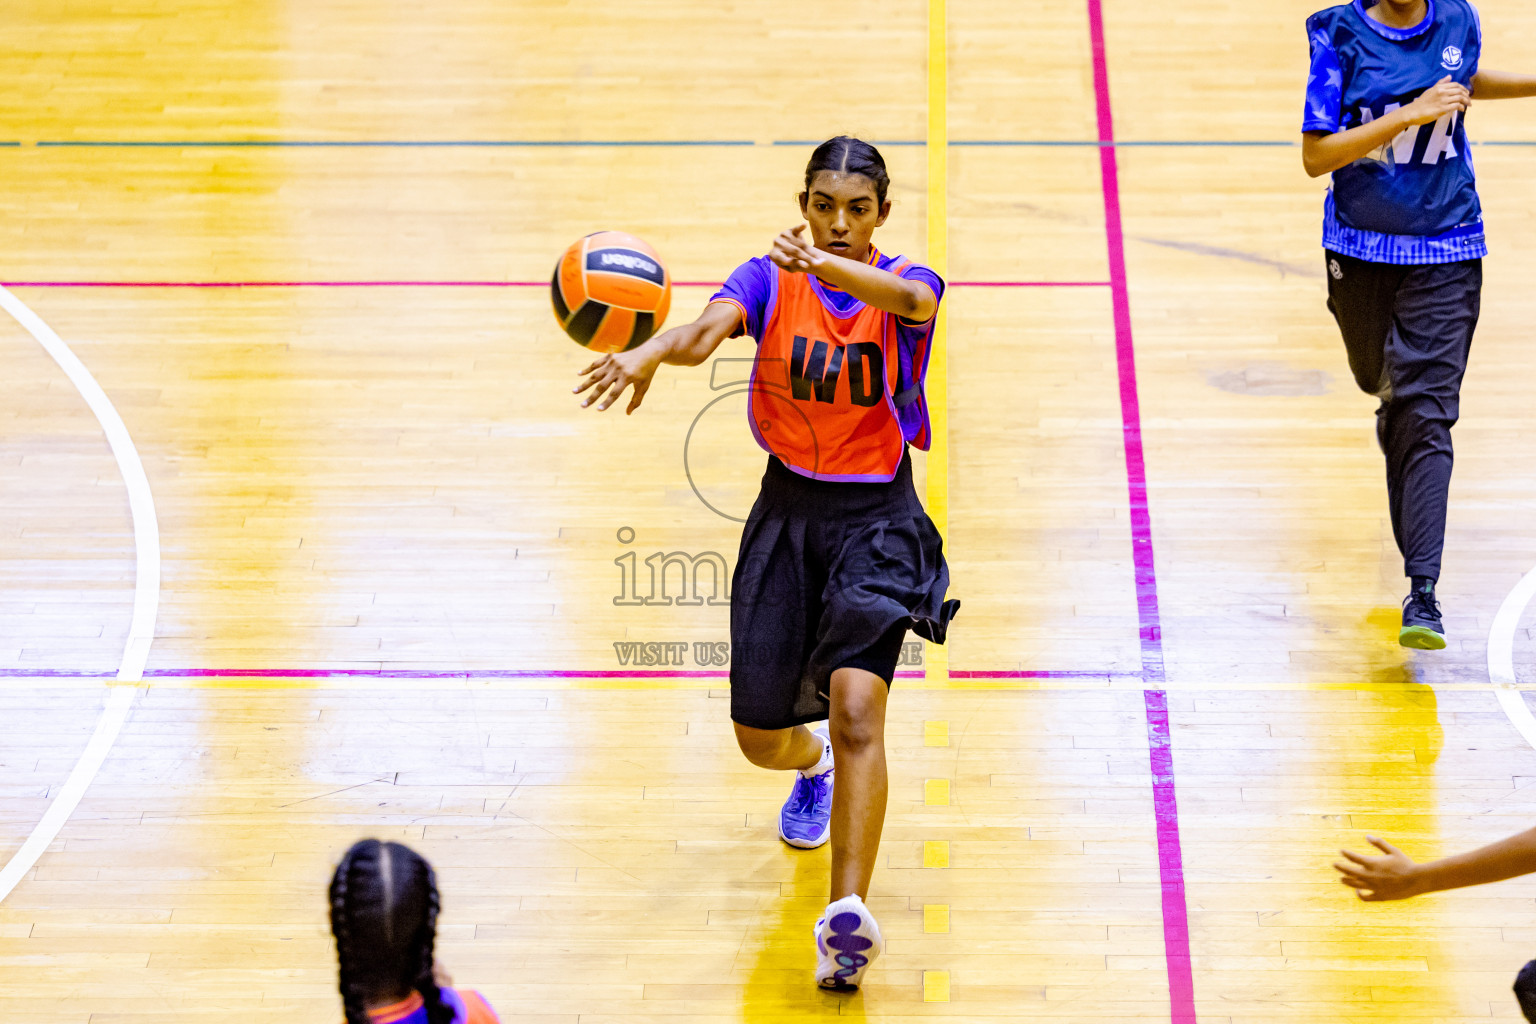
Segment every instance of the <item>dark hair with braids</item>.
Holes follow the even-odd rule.
[[[862,175],[870,179],[876,190],[877,202],[883,206],[886,200],[889,184],[889,177],[883,157],[873,145],[849,136],[837,136],[822,143],[814,150],[806,169],[805,186],[807,193],[811,190],[815,174],[824,171]]]
[[[402,844],[366,839],[351,846],[338,865],[329,889],[331,925],[337,945],[340,987],[347,1024],[371,1024],[366,1004],[404,998],[412,991],[421,993],[430,1024],[453,1024],[454,1010],[444,1002],[433,975],[436,922],[440,904],[434,870],[421,856]]]

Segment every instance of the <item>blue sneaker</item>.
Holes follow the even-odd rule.
[[[792,792],[781,809],[779,824],[779,835],[786,844],[803,849],[813,849],[825,844],[830,837],[830,823],[833,789],[833,770],[829,769],[819,774],[808,777],[797,772]],[[822,733],[815,733],[825,744],[824,762],[831,762],[831,745]]]

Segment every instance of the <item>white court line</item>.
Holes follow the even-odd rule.
[[[1536,721],[1517,687],[1513,659],[1515,633],[1524,611],[1536,595],[1536,568],[1532,568],[1520,581],[1506,598],[1495,615],[1488,642],[1488,667],[1490,680],[1494,685],[1497,699],[1514,726],[1532,746],[1536,748]]]
[[[160,551],[157,521],[145,470],[123,421],[95,379],[59,336],[6,288],[0,287],[0,305],[23,326],[57,363],[87,403],[103,429],[127,487],[136,547],[136,574],[133,612],[117,679],[121,681],[141,681],[154,633],[160,590]],[[134,687],[118,686],[109,690],[106,705],[79,761],[26,841],[0,872],[0,902],[6,898],[47,849],[79,803],[117,737],[134,697]]]

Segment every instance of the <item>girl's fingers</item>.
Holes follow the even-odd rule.
[[[1340,852],[1344,857],[1358,865],[1366,867],[1370,867],[1374,858],[1370,858],[1366,856],[1358,854],[1348,850],[1341,850]],[[1340,869],[1345,870],[1342,866]]]
[[[599,401],[612,385],[613,380],[611,376],[604,375],[601,379],[595,380],[590,391],[585,396],[581,404],[583,408],[587,407]]]
[[[1369,875],[1351,866],[1335,863],[1334,867],[1340,874],[1344,884],[1355,885],[1366,885],[1372,881]]]
[[[613,379],[613,372],[611,368],[605,368],[603,371],[593,374],[577,388],[577,393],[586,392],[595,387],[601,386]]]
[[[626,415],[632,414],[641,404],[649,386],[650,381],[637,381],[634,385],[630,402],[626,410]]]
[[[599,389],[593,392],[583,403],[583,407],[591,406],[595,406],[596,411],[602,411],[608,407],[604,399],[612,386],[611,382],[604,382]]]
[[[611,385],[606,396],[598,407],[598,411],[605,411],[621,396],[628,382],[628,381],[621,379]]]
[[[1370,843],[1378,849],[1390,855],[1405,856],[1397,848],[1385,840],[1372,836],[1366,837]]]

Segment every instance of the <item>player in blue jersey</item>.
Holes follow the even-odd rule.
[[[1332,172],[1332,186],[1325,200],[1323,232],[1330,308],[1341,330],[1352,372],[1360,389],[1379,398],[1377,437],[1386,459],[1390,516],[1411,588],[1404,605],[1399,641],[1403,646],[1434,650],[1446,646],[1436,587],[1440,572],[1453,453],[1450,432],[1459,415],[1459,392],[1479,311],[1485,236],[1464,120],[1473,100],[1536,96],[1536,78],[1480,69],[1482,33],[1477,10],[1466,0],[1355,0],[1314,14],[1307,21],[1312,63],[1303,124],[1303,163],[1309,176]]]

